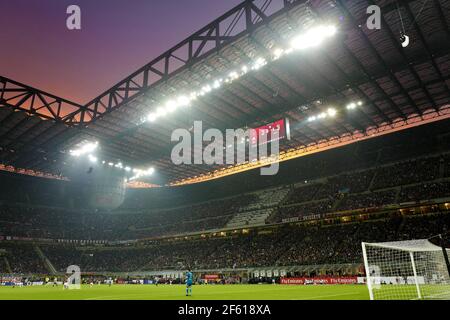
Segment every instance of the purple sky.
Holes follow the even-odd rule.
[[[1,0],[0,5],[0,75],[8,77],[79,103],[86,103],[134,71],[241,2],[242,0],[83,0]],[[82,15],[82,31],[69,31],[66,27],[66,8],[72,4],[80,5]]]

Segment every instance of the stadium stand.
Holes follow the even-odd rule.
[[[442,212],[434,212],[426,215],[412,216],[402,216],[394,215],[387,218],[334,225],[318,225],[284,226],[242,234],[206,238],[169,240],[154,240],[143,242],[138,245],[122,246],[101,246],[65,244],[40,244],[39,246],[58,271],[64,272],[68,265],[77,264],[86,272],[123,272],[157,270],[179,270],[189,264],[197,270],[210,270],[228,268],[245,268],[271,266],[314,265],[325,264],[362,263],[361,241],[388,241],[396,239],[412,239],[416,237],[426,237],[432,234],[444,233],[450,231],[450,214]],[[6,251],[14,273],[43,273],[48,272],[30,243],[0,243],[0,248]]]
[[[2,180],[0,198],[0,267],[3,273],[51,273],[50,266],[44,262],[46,257],[59,273],[70,264],[79,264],[85,272],[130,272],[140,270],[182,270],[189,262],[194,269],[253,268],[268,266],[284,266],[361,263],[360,241],[384,241],[425,237],[449,230],[449,151],[442,134],[423,136],[418,133],[435,129],[429,127],[416,129],[422,145],[410,140],[410,133],[399,133],[393,137],[375,139],[284,163],[278,175],[262,180],[252,172],[243,173],[245,179],[232,176],[208,183],[183,187],[142,190],[128,190],[125,203],[118,209],[111,211],[102,211],[76,206],[81,199],[72,198],[67,182],[4,173],[0,174]],[[400,148],[394,157],[389,155],[394,147],[412,143],[414,147]],[[22,192],[16,192],[8,186],[13,186]],[[448,129],[437,126],[439,131]]]
[[[207,193],[214,193],[215,197],[205,202],[198,202],[196,197],[189,197],[190,193],[196,194],[199,187],[188,186],[177,196],[178,201],[171,201],[170,195],[177,194],[179,190],[131,190],[126,194],[136,200],[136,195],[148,194],[146,198],[157,200],[162,194],[167,193],[159,202],[144,209],[131,208],[127,203],[113,212],[94,211],[88,208],[74,210],[69,201],[64,206],[60,198],[64,198],[68,191],[65,181],[55,181],[2,173],[1,177],[5,182],[0,198],[5,199],[0,205],[0,234],[12,236],[59,239],[98,240],[123,240],[172,235],[258,225],[266,223],[277,223],[293,219],[353,210],[398,206],[405,203],[449,198],[449,181],[446,174],[450,159],[448,145],[432,143],[436,139],[432,137],[424,149],[415,150],[413,157],[408,159],[411,149],[405,148],[406,155],[397,155],[393,163],[391,158],[383,155],[393,148],[391,144],[384,145],[379,141],[362,142],[357,148],[350,146],[343,154],[340,150],[332,150],[324,154],[314,155],[321,169],[310,169],[310,158],[295,160],[299,169],[306,163],[306,172],[292,184],[287,184],[294,174],[288,169],[273,178],[271,188],[265,189],[266,185],[254,192],[239,194],[241,181],[234,182],[232,177],[216,191],[217,182],[211,182]],[[356,152],[363,154],[378,154],[378,160],[367,160],[353,161],[354,165],[349,172],[342,171],[338,174],[326,176],[327,168],[336,168],[331,172],[338,172],[341,165],[348,169],[350,161],[336,162],[334,156],[339,155],[338,159],[352,156]],[[401,133],[397,145],[410,143],[408,135]],[[10,184],[24,191],[20,193],[12,191]],[[284,184],[277,181],[282,177],[286,178]],[[40,183],[45,183],[45,188],[36,187]],[[434,145],[435,150],[430,153],[430,145]],[[200,198],[205,194],[204,190],[199,192]],[[253,182],[249,174],[248,184]],[[166,206],[160,208],[165,200]],[[324,161],[328,157],[333,160]],[[372,149],[379,144],[378,149]]]

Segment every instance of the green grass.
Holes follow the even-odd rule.
[[[364,300],[369,299],[367,288],[363,285],[313,285],[309,286],[285,285],[214,285],[202,286],[198,285],[193,287],[193,296],[185,297],[185,285],[114,285],[110,287],[106,285],[94,285],[94,287],[84,286],[79,290],[63,290],[61,286],[57,287],[46,286],[24,287],[0,287],[0,300],[265,300]]]

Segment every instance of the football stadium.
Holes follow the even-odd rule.
[[[174,37],[177,44],[154,54],[145,54],[146,65],[130,61],[126,77],[109,79],[113,85],[85,102],[75,102],[65,89],[57,93],[23,80],[36,69],[23,70],[4,53],[23,50],[10,44],[0,56],[0,300],[449,300],[450,292],[450,2],[445,0],[247,0],[227,5],[219,15],[208,15],[207,24]],[[79,5],[61,6],[61,27],[69,36],[90,34],[95,4],[79,1]],[[128,2],[124,1],[114,23],[127,32],[146,33],[124,18]],[[89,61],[91,67],[106,65],[115,50],[104,50]],[[172,8],[181,17],[174,24],[194,19],[186,11]],[[137,52],[143,49],[117,44],[116,51]],[[48,69],[53,82],[71,80],[66,70],[59,80]],[[31,64],[38,49],[27,52]],[[88,62],[73,69],[75,73],[87,67]],[[77,84],[89,90],[88,79]],[[5,0],[1,12],[9,10]],[[86,52],[98,50],[86,45]]]

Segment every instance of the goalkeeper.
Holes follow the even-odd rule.
[[[186,273],[186,281],[185,279],[186,287],[186,296],[192,296],[192,291],[193,279],[193,275],[190,269],[188,269],[188,271]]]

